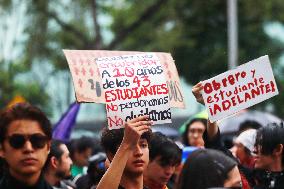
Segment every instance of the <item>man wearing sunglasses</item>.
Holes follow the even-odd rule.
[[[0,115],[0,155],[5,161],[7,168],[2,179],[0,179],[0,189],[23,189],[27,188],[42,189],[51,189],[51,186],[43,179],[42,170],[48,155],[50,149],[51,133],[51,126],[50,122],[42,111],[37,108],[26,103],[21,103],[4,110]]]

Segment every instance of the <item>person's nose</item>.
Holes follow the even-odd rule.
[[[143,152],[140,146],[138,144],[135,149],[134,154],[136,157],[141,157],[143,154]]]
[[[28,140],[27,140],[24,145],[23,148],[25,153],[29,153],[34,151],[34,149],[31,142]]]
[[[198,138],[199,135],[198,132],[194,132],[193,134],[194,138]]]
[[[237,147],[234,145],[230,150],[235,157],[236,157]]]
[[[69,157],[68,159],[71,166],[73,163],[73,162],[71,158]]]

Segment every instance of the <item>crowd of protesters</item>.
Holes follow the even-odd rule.
[[[0,119],[0,189],[114,189],[196,189],[219,188],[266,189],[272,188],[279,189],[284,188],[284,154],[283,150],[284,140],[284,125],[273,123],[266,125],[249,120],[243,122],[230,148],[222,143],[220,131],[217,122],[211,123],[208,119],[199,118],[191,119],[186,125],[185,130],[181,137],[184,148],[160,132],[152,133],[151,129],[152,123],[148,116],[141,116],[133,119],[124,124],[124,128],[111,130],[104,128],[100,142],[88,137],[84,137],[67,142],[52,139],[52,127],[50,122],[41,110],[27,103],[20,103],[1,111]],[[197,102],[204,104],[201,93],[203,86],[199,82],[192,90]],[[185,161],[181,161],[187,147],[195,147],[193,151],[185,157]]]

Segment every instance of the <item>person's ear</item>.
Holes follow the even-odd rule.
[[[107,157],[104,163],[105,164],[105,168],[108,169],[110,165],[110,161]]]
[[[47,143],[47,147],[48,153],[49,155],[50,151],[51,141],[48,141]]]
[[[108,152],[106,152],[106,155],[109,162],[111,163],[114,157],[114,155],[112,153]]]
[[[56,169],[58,166],[58,159],[57,161],[56,157],[52,156],[50,160],[50,163],[52,167]]]
[[[283,153],[283,144],[278,144],[276,148],[273,150],[273,154],[277,156],[280,156],[281,157]]]

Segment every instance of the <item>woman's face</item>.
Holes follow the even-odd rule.
[[[204,142],[203,137],[202,137],[205,130],[205,127],[203,123],[199,121],[195,121],[197,122],[193,122],[189,127],[187,135],[188,143],[192,146],[200,147],[204,147]]]
[[[245,148],[240,142],[234,142],[234,146],[231,149],[232,154],[237,158],[238,158],[241,164],[245,164],[246,162],[250,157],[250,155],[246,153]]]
[[[240,187],[241,189],[242,184],[241,177],[237,166],[235,166],[228,174],[228,178],[226,179],[224,183],[224,187]]]

